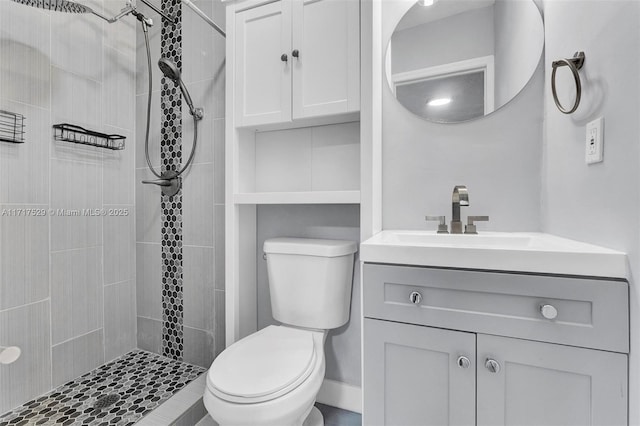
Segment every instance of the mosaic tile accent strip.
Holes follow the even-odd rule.
[[[161,204],[162,236],[161,240],[162,254],[162,302],[163,316],[162,339],[162,354],[173,359],[181,360],[184,352],[183,335],[183,282],[182,259],[182,191],[171,197],[162,195]],[[180,89],[169,79],[163,76],[161,94],[161,171],[179,171],[182,161],[182,99]],[[161,55],[174,62],[181,71],[182,67],[182,17],[180,0],[162,0],[161,7],[169,16],[175,16],[177,23],[174,25],[162,19],[161,40]]]
[[[45,425],[86,425],[91,426],[132,425],[206,371],[204,368],[169,359],[159,355],[139,350],[134,350],[111,362],[89,372],[11,411],[0,417],[0,426]],[[104,408],[95,408],[99,400],[103,401]],[[103,397],[113,395],[109,398]]]

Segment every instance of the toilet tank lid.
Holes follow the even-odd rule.
[[[357,243],[351,241],[323,239],[293,238],[274,238],[265,240],[263,249],[266,254],[286,254],[331,257],[343,256],[352,254],[357,251]]]

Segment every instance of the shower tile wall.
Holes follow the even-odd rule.
[[[0,414],[136,347],[134,180],[135,174],[134,110],[136,42],[136,21],[130,18],[110,26],[92,15],[69,15],[30,8],[7,0],[0,0],[0,108],[26,115],[26,143],[19,145],[0,142],[0,346],[15,345],[22,347],[22,357],[12,365],[0,365]],[[109,133],[127,135],[127,149],[117,152],[53,141],[51,124],[66,122]],[[100,209],[128,211],[130,215],[97,217],[81,216],[65,217],[50,214],[49,209]],[[92,0],[87,2],[93,8],[113,15],[124,6],[124,0]],[[27,215],[14,209],[41,209],[42,216]]]
[[[183,348],[177,357],[191,363],[208,367],[217,353],[224,348],[224,84],[224,39],[189,9],[182,7],[182,75],[196,107],[205,107],[205,117],[199,124],[199,140],[193,165],[183,179],[181,219],[163,224],[159,188],[137,184],[136,195],[137,215],[136,220],[138,347],[162,354],[163,342],[163,321],[167,316],[162,307],[163,276],[162,265],[162,241],[164,233],[181,230],[182,240],[182,299],[176,302],[182,309],[182,328]],[[148,86],[145,49],[143,35],[138,31],[137,47],[136,112],[138,148],[136,156],[136,182],[153,177],[146,169],[143,145],[145,128]],[[159,143],[161,139],[160,72],[156,65],[161,53],[161,29],[157,18],[150,32],[153,69],[153,93],[150,155],[152,164],[158,169],[161,165]],[[193,124],[187,108],[183,101],[181,142],[183,159],[187,158],[192,147]],[[200,0],[193,2],[219,24],[224,25],[225,12],[221,0]],[[164,52],[169,50],[165,40]]]
[[[183,299],[183,284],[182,253],[183,249],[182,228],[182,198],[183,190],[172,196],[161,196],[162,269],[162,306],[163,312],[161,354],[177,360],[183,359],[184,348]],[[161,87],[161,172],[181,170],[182,162],[182,99],[179,88],[167,78],[163,77]],[[176,20],[175,25],[163,20],[161,32],[161,56],[174,62],[180,70],[182,66],[182,13],[179,1],[176,5],[173,0],[162,0],[161,9]]]

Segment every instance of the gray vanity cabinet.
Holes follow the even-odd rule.
[[[474,423],[476,398],[475,334],[369,319],[365,319],[364,327],[366,363],[364,371],[367,391],[364,408],[367,424],[437,426],[449,424],[470,425]],[[458,366],[456,360],[464,356],[470,363],[465,367]]]
[[[365,425],[519,425],[626,425],[628,397],[628,285],[625,281],[584,278],[384,265],[367,263],[364,267],[363,420]]]
[[[623,354],[525,340],[478,334],[477,371],[478,390],[477,401],[477,424],[485,426],[510,425],[528,426],[555,425],[569,426],[596,425],[627,425],[627,356]],[[498,372],[486,367],[487,360],[493,360],[500,366]]]

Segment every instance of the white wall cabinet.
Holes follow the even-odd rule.
[[[235,112],[237,124],[242,126],[291,121],[291,67],[289,61],[285,62],[281,60],[281,55],[291,55],[291,8],[288,2],[277,1],[236,13],[235,52],[236,63]]]
[[[234,88],[236,126],[241,127],[257,126],[290,122],[296,120],[331,116],[357,112],[360,107],[360,58],[359,1],[349,0],[281,0],[238,11],[235,16],[235,55],[237,75]]]
[[[364,345],[363,360],[364,425],[371,425],[570,425],[626,425],[628,398],[628,283],[617,280],[597,280],[575,277],[555,277],[364,264]],[[590,328],[614,337],[608,341],[584,335],[563,345],[564,337],[576,334],[572,327]],[[538,310],[543,303],[557,306],[557,317],[548,319]],[[458,361],[465,356],[469,363]]]

